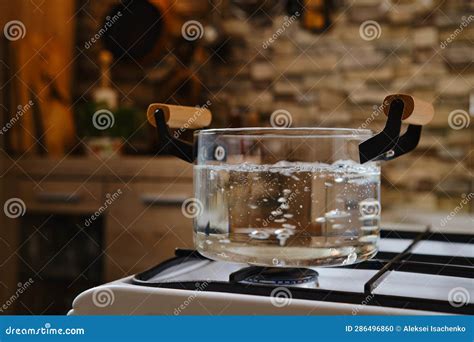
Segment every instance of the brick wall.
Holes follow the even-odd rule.
[[[209,50],[210,55],[218,53],[197,68],[206,90],[202,95],[202,104],[211,99],[215,126],[230,126],[233,115],[241,115],[240,121],[243,125],[254,124],[256,117],[262,126],[270,126],[269,117],[274,110],[283,109],[291,114],[293,126],[360,127],[378,130],[384,125],[384,115],[372,114],[386,94],[400,92],[408,93],[434,103],[436,113],[434,121],[425,129],[418,150],[384,166],[383,203],[385,208],[402,208],[407,207],[450,211],[461,205],[461,211],[472,211],[473,173],[474,117],[472,111],[474,75],[473,59],[474,21],[474,5],[468,1],[388,1],[340,1],[334,14],[332,27],[325,34],[313,34],[302,28],[299,21],[284,15],[274,16],[272,24],[265,26],[233,16],[226,2],[221,2],[215,13],[209,15],[225,35],[226,48],[221,50]],[[148,81],[146,75],[154,70],[133,62],[117,64],[112,71],[114,82],[125,100],[132,101],[145,108],[162,86]],[[85,40],[96,28],[106,10],[114,1],[85,3],[79,24],[78,40]],[[79,62],[79,71],[83,77],[79,81],[78,95],[88,89],[96,78],[95,55],[100,44],[85,51]],[[195,18],[205,24],[209,22],[209,18]]]

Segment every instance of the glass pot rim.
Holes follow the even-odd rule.
[[[230,137],[247,137],[256,138],[260,137],[275,138],[356,138],[369,138],[373,136],[374,132],[368,129],[348,128],[337,128],[315,127],[283,127],[279,128],[271,127],[246,127],[244,128],[219,128],[198,130],[193,133],[195,137],[206,135],[216,135]]]

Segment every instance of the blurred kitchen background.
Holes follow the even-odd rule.
[[[401,224],[415,223],[439,226],[474,225],[473,177],[474,87],[474,2],[467,0],[360,0],[272,0],[136,0],[124,1],[21,0],[12,2],[1,1],[0,98],[1,122],[0,141],[1,201],[4,210],[0,219],[0,313],[66,313],[75,295],[92,286],[141,271],[171,256],[175,247],[192,247],[192,221],[181,214],[181,201],[192,196],[192,167],[170,157],[156,157],[156,138],[144,115],[149,103],[162,102],[210,108],[213,114],[212,127],[271,126],[270,115],[276,111],[288,114],[285,124],[295,126],[370,128],[378,132],[386,120],[377,108],[388,93],[406,92],[434,104],[435,120],[424,130],[418,150],[383,166],[382,196],[383,221]]]

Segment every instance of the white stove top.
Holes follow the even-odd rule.
[[[87,291],[76,298],[70,314],[161,314],[169,315],[187,314],[281,314],[312,315],[377,314],[410,314],[456,313],[456,309],[474,305],[474,281],[472,277],[474,249],[470,238],[465,242],[431,241],[419,241],[410,253],[423,256],[429,255],[437,257],[441,260],[457,260],[464,265],[439,265],[437,269],[443,273],[470,270],[470,276],[464,277],[449,275],[425,274],[421,273],[393,271],[387,272],[380,282],[371,293],[364,292],[364,285],[377,273],[378,269],[361,269],[334,267],[324,268],[313,268],[319,273],[318,284],[274,286],[263,288],[272,290],[271,295],[265,295],[253,285],[240,284],[234,288],[229,281],[229,275],[242,269],[247,265],[213,261],[200,258],[183,258],[182,262],[146,275],[146,286],[135,284],[132,277],[122,279]],[[388,234],[389,238],[381,238],[379,255],[402,252],[413,240],[396,238],[396,234]],[[407,296],[422,301],[434,302],[434,306],[422,307],[418,310],[417,304],[408,298],[405,305],[380,305],[391,302],[383,300]],[[438,301],[443,301],[445,309],[439,310],[442,306],[437,306]],[[158,283],[160,287],[150,286]]]

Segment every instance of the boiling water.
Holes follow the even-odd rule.
[[[361,165],[352,161],[338,161],[333,164],[280,162],[272,165],[254,165],[250,164],[206,166],[200,165],[195,166],[195,183],[198,207],[194,233],[195,243],[200,253],[213,259],[226,260],[266,266],[301,266],[346,264],[367,259],[375,254],[379,233],[380,205],[379,201],[380,171],[377,164]]]

